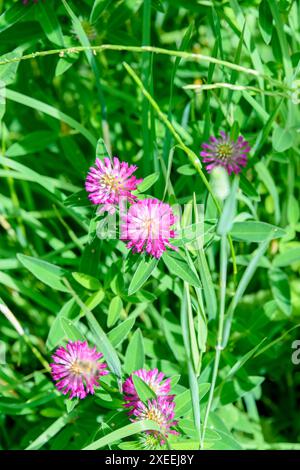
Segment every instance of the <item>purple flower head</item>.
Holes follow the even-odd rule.
[[[170,434],[178,435],[179,433],[172,428],[176,426],[177,422],[174,418],[175,415],[174,410],[175,406],[175,402],[164,397],[159,397],[156,399],[148,400],[147,404],[139,401],[137,405],[133,411],[133,415],[131,419],[134,422],[142,420],[151,420],[159,425],[159,431],[146,431],[146,433],[151,435],[157,438],[159,444],[162,445],[165,443],[165,439]]]
[[[121,239],[128,241],[127,248],[132,248],[134,252],[140,253],[145,252],[157,258],[161,257],[166,248],[177,249],[170,243],[170,239],[175,238],[175,233],[172,227],[176,220],[171,207],[167,204],[155,199],[148,198],[148,199],[139,200],[130,207],[127,214],[123,218],[123,224],[121,228]]]
[[[210,173],[215,167],[221,166],[225,168],[230,176],[232,172],[236,174],[241,171],[241,167],[245,167],[247,163],[247,157],[250,150],[250,147],[247,141],[240,135],[236,141],[231,140],[229,135],[222,131],[221,130],[219,138],[214,137],[210,137],[210,142],[201,144],[203,149],[200,154],[203,158],[203,162],[206,163],[206,170]]]
[[[161,372],[159,372],[156,368],[149,371],[145,369],[140,369],[134,372],[126,380],[123,385],[123,391],[124,395],[125,407],[132,408],[136,407],[140,400],[134,385],[132,376],[133,374],[139,377],[153,390],[157,397],[164,397],[167,399],[172,400],[174,395],[169,395],[170,391],[170,378],[164,380],[165,375]],[[134,413],[132,409],[129,413],[130,414]]]
[[[96,158],[95,166],[90,167],[85,184],[86,191],[90,194],[88,196],[93,204],[104,204],[106,208],[119,203],[121,198],[127,198],[131,203],[136,199],[132,192],[137,189],[137,186],[142,180],[132,176],[137,168],[135,165],[130,165],[126,162],[122,162],[115,156],[112,161],[107,157],[102,160]]]
[[[70,391],[70,398],[77,397],[81,399],[85,398],[89,393],[94,395],[94,387],[98,387],[100,377],[110,373],[106,370],[107,364],[98,362],[104,355],[96,351],[96,347],[90,349],[87,342],[75,341],[76,342],[69,341],[65,348],[61,346],[57,349],[52,357],[54,362],[50,364],[52,377],[56,382],[57,389],[65,395]]]

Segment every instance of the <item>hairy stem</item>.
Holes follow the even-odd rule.
[[[202,54],[173,50],[150,46],[131,46],[123,45],[104,44],[97,46],[80,46],[43,51],[39,51],[24,55],[21,57],[0,60],[0,65],[5,65],[13,62],[17,62],[25,60],[29,60],[34,58],[57,54],[63,57],[66,54],[72,54],[90,50],[94,53],[101,52],[108,50],[115,51],[122,51],[142,53],[147,52],[152,52],[156,54],[168,55],[175,57],[179,57],[186,60],[201,61],[211,63],[231,69],[245,74],[263,78],[271,83],[276,87],[292,91],[287,85],[282,82],[251,68],[244,67],[237,64]]]

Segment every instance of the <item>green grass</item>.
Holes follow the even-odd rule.
[[[199,449],[300,449],[299,400],[300,365],[292,362],[293,342],[300,338],[300,286],[299,135],[300,5],[298,0],[200,1],[117,0],[49,1],[23,5],[21,1],[0,1],[0,187],[0,449],[116,449],[135,450],[144,448],[145,430],[157,430],[157,423],[149,420],[131,424],[122,404],[122,382],[134,369],[156,367],[171,379],[179,435],[169,437],[163,448],[178,450]],[[111,155],[138,166],[138,178],[145,178],[136,195],[156,197],[174,206],[187,204],[177,239],[178,253],[168,250],[159,261],[145,256],[131,255],[121,240],[102,240],[96,236],[97,217],[95,207],[87,200],[84,184],[88,169],[96,159]],[[54,349],[68,340],[85,340],[102,352],[111,372],[93,396],[80,401],[67,399],[56,390],[48,370]],[[220,200],[213,182],[199,156],[201,144],[223,129],[235,138],[241,133],[252,147],[247,167],[239,177],[229,177],[230,193],[225,201]],[[147,402],[153,392],[144,382],[135,381],[141,399]],[[193,235],[192,243],[187,243],[187,232],[203,223],[204,240]],[[204,220],[195,205],[202,204]]]

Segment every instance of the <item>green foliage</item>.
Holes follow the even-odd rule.
[[[122,401],[122,383],[134,370],[157,368],[170,378],[179,436],[169,436],[167,444],[173,450],[204,449],[299,449],[299,365],[292,363],[293,342],[300,335],[299,150],[300,137],[299,84],[299,1],[250,0],[246,2],[95,0],[27,3],[15,0],[0,2],[0,179],[0,346],[5,345],[6,359],[0,367],[0,449],[142,449],[145,431],[159,431],[158,424],[150,420],[130,423]],[[99,224],[106,220],[88,200],[84,185],[88,168],[98,159],[113,155],[138,166],[137,177],[143,179],[134,193],[136,198],[156,197],[173,206],[189,204],[175,229],[174,250],[168,248],[160,260],[130,252],[118,237],[102,239],[97,236]],[[110,372],[85,400],[70,399],[56,391],[48,369],[54,349],[70,340],[86,341],[104,355]],[[212,190],[211,180],[199,156],[200,145],[224,129],[234,140],[242,133],[252,148],[247,166],[238,177],[230,176],[230,194],[225,201],[218,200]],[[132,378],[138,395],[144,403],[156,397],[156,392],[137,375]],[[203,205],[199,215],[196,204]]]

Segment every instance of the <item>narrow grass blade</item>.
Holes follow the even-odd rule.
[[[81,450],[96,450],[104,447],[114,443],[120,440],[139,433],[152,430],[155,431],[159,431],[160,429],[158,424],[150,420],[143,420],[136,423],[132,423],[109,434],[94,442]]]

